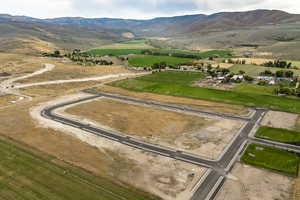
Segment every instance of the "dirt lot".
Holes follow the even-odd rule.
[[[142,106],[125,103],[108,99],[100,99],[94,101],[77,105],[66,109],[66,113],[73,115],[78,116],[81,121],[86,119],[107,129],[115,130],[119,132],[128,134],[145,141],[198,154],[211,159],[217,159],[224,149],[241,127],[243,123],[239,121],[202,116],[198,116],[163,110],[156,108]],[[74,117],[75,116],[68,116],[74,118]]]
[[[296,114],[281,112],[273,111],[269,111],[265,116],[261,123],[261,125],[265,126],[269,126],[275,128],[279,128],[288,129],[292,130],[295,129],[297,120],[298,119],[298,115]]]
[[[205,169],[199,167],[149,153],[130,148],[122,144],[110,141],[85,132],[81,130],[66,126],[60,124],[40,117],[39,112],[46,106],[54,103],[58,103],[86,96],[85,94],[76,94],[62,97],[50,103],[44,103],[39,106],[35,107],[30,111],[31,115],[37,122],[31,129],[44,131],[38,134],[34,131],[30,131],[27,138],[30,142],[38,138],[43,139],[40,143],[48,142],[42,148],[52,145],[50,153],[53,151],[58,154],[67,152],[75,156],[76,162],[82,166],[94,164],[92,169],[98,173],[120,181],[127,184],[130,184],[158,195],[167,200],[186,200],[191,196],[190,191],[196,183],[205,172]],[[61,135],[65,136],[54,145],[50,139]],[[71,135],[73,140],[79,144],[71,144],[69,139],[64,134]],[[54,147],[62,143],[69,144],[58,149]],[[81,151],[82,145],[92,150],[92,154],[90,154],[88,149]],[[77,138],[90,145],[86,145],[73,138]],[[69,155],[63,155],[63,159],[69,159]],[[60,130],[65,133],[60,135]],[[94,156],[98,158],[93,161]],[[21,137],[23,141],[26,137]],[[95,155],[96,151],[100,154]],[[98,159],[99,163],[95,163]],[[78,156],[75,155],[79,152]],[[69,148],[66,150],[63,148]],[[98,148],[93,148],[93,146]],[[56,152],[60,150],[61,152]]]
[[[196,99],[191,99],[187,98],[170,96],[166,95],[162,95],[150,93],[140,92],[134,92],[126,90],[119,88],[104,85],[100,87],[95,88],[98,90],[104,92],[108,92],[113,93],[139,98],[167,103],[188,106],[193,108],[222,113],[240,115],[248,115],[249,113],[249,109],[243,106],[237,105],[227,104],[208,101]]]
[[[286,176],[274,173],[269,171],[256,168],[246,165],[240,164],[236,164],[233,170],[231,179],[227,179],[223,188],[217,196],[216,200],[279,200],[287,200],[292,199],[293,183],[293,179]]]
[[[19,83],[33,83],[46,81],[61,80],[77,79],[82,78],[94,77],[101,76],[109,74],[126,73],[132,73],[132,71],[130,71],[121,66],[82,66],[70,63],[71,62],[65,61],[65,63],[62,59],[58,60],[52,59],[51,63],[55,65],[55,68],[51,71],[44,73],[43,74],[19,81]]]

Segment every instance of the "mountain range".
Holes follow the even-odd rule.
[[[124,33],[131,33],[136,36],[147,37],[166,37],[166,38],[179,40],[196,39],[203,36],[216,37],[214,42],[224,40],[217,35],[225,32],[232,36],[241,32],[236,33],[235,31],[251,30],[255,29],[261,32],[263,36],[256,38],[259,40],[263,38],[263,40],[274,33],[280,38],[291,38],[298,39],[299,35],[296,29],[286,31],[277,28],[287,24],[298,24],[300,18],[300,14],[292,14],[278,10],[256,10],[244,12],[224,12],[208,15],[201,14],[170,17],[158,18],[147,20],[124,19],[68,17],[48,19],[40,19],[24,16],[14,16],[6,14],[0,14],[0,38],[13,38],[17,37],[32,38],[36,38],[43,41],[47,41],[57,45],[72,48],[78,46],[90,47],[124,39]],[[252,43],[251,38],[251,34],[247,33],[248,37],[246,39],[241,36],[236,40],[246,40],[245,43]]]

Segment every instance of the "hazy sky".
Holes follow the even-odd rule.
[[[257,9],[279,9],[294,13],[300,13],[300,0],[4,0],[1,5],[0,9],[0,13],[3,13],[17,15],[24,15],[42,18],[48,18],[68,16],[97,17],[114,17],[143,19],[161,16],[170,16],[188,14],[203,13],[208,14],[223,11],[241,11]]]

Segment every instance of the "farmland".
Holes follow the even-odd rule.
[[[193,59],[185,58],[181,58],[165,56],[150,56],[146,55],[148,56],[138,56],[129,58],[129,65],[137,67],[150,67],[154,65],[156,63],[166,62],[168,66],[176,66],[180,64],[189,64],[193,62]]]
[[[260,127],[255,136],[259,138],[271,140],[284,143],[300,143],[300,132],[293,131],[284,129],[277,128],[273,128],[264,126],[262,127]]]
[[[274,86],[265,86],[250,84],[241,84],[234,88],[235,93],[236,92],[247,93],[263,94],[274,95],[274,90],[278,87]]]
[[[124,55],[135,54],[141,54],[141,52],[145,49],[93,49],[95,50],[91,50],[87,52],[89,54],[99,56],[107,56],[105,55],[114,56]]]
[[[298,176],[299,157],[296,155],[287,151],[278,149],[276,148],[262,145],[254,144],[250,144],[241,159],[244,163],[252,165],[277,171],[288,174],[294,176]]]
[[[181,72],[171,72],[167,71],[153,74],[148,76],[114,82],[109,85],[113,86],[118,87],[135,91],[144,92],[150,92],[154,93],[185,97],[208,100],[227,103],[236,104],[247,106],[263,107],[268,108],[275,110],[280,110],[284,111],[300,113],[300,104],[297,99],[267,95],[258,94],[250,92],[224,91],[220,90],[196,87],[191,86],[191,83],[202,78],[204,75],[201,73],[193,72],[195,73]],[[166,81],[160,77],[166,77]]]
[[[1,187],[0,199],[14,199],[18,200],[33,199],[56,199],[58,200],[71,199],[108,200],[133,199],[145,200],[159,199],[137,191],[133,191],[126,187],[117,185],[110,181],[104,178],[98,178],[78,168],[73,167],[65,163],[59,162],[53,162],[54,159],[38,152],[34,152],[26,147],[26,150],[21,146],[1,137],[0,142],[1,153],[0,170],[1,176],[0,183]]]
[[[248,64],[244,65],[236,64],[230,68],[230,71],[234,73],[238,73],[240,71],[245,71],[247,75],[253,76],[257,76],[262,72],[267,71],[265,70],[269,70],[274,73],[277,71],[282,70],[284,70],[280,68],[266,67],[255,65]],[[300,75],[300,70],[292,69],[288,69],[292,71],[293,71],[295,75]]]

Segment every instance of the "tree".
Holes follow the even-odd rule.
[[[240,70],[239,73],[240,75],[244,75],[246,72],[242,70]]]
[[[279,70],[281,71],[276,71],[275,75],[276,73],[276,77],[284,77],[285,73],[283,70]]]
[[[255,79],[254,78],[250,76],[246,76],[244,77],[246,81],[251,82]]]
[[[289,78],[293,78],[294,72],[292,71],[286,71],[285,73],[285,77]]]

